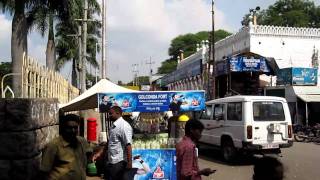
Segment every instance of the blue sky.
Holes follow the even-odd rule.
[[[211,26],[211,0],[106,0],[107,4],[107,20],[108,24],[107,29],[107,75],[112,81],[116,82],[120,80],[127,83],[133,79],[133,69],[132,64],[139,64],[139,75],[147,75],[149,71],[149,67],[146,63],[151,57],[155,64],[151,66],[155,73],[162,61],[168,58],[167,52],[171,40],[178,35],[188,33],[193,33],[205,30],[210,30]],[[273,4],[277,0],[215,0],[215,29],[224,29],[233,33],[237,32],[241,26],[242,17],[252,8],[259,6],[264,9]],[[10,61],[10,56],[11,18],[9,14],[4,14],[0,13],[0,61]],[[45,64],[45,59],[46,37],[42,38],[36,30],[29,34],[28,43],[29,55],[37,59],[40,64]],[[61,72],[66,78],[70,78],[71,71],[70,64],[67,64]],[[315,0],[316,4],[319,5],[320,0]]]

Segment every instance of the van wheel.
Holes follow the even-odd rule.
[[[222,143],[222,150],[221,148],[223,157],[227,162],[234,162],[237,156],[237,150],[234,146],[233,142],[231,140],[227,140]]]

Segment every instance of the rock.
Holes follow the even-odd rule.
[[[5,112],[5,99],[1,98],[0,99],[0,130],[5,128],[6,123]]]
[[[0,159],[23,159],[33,157],[39,154],[46,144],[49,142],[58,135],[59,128],[58,125],[54,125],[56,126],[50,126],[35,130],[31,131],[13,132],[4,132],[0,133]]]
[[[41,161],[41,154],[39,154],[39,155],[32,158],[19,160],[13,160],[11,164],[9,175],[11,179],[18,180],[32,180],[36,179],[37,174],[39,173],[39,169]]]
[[[23,131],[41,128],[42,127],[54,125],[58,124],[58,103],[57,99],[52,99],[46,98],[34,99],[15,98],[13,99],[6,99],[5,110],[5,119],[3,123],[0,127],[0,130],[7,131]]]
[[[10,180],[9,174],[11,166],[11,161],[9,160],[0,160],[0,179],[3,180]]]

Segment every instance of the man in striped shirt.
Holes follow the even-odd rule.
[[[186,122],[185,127],[185,135],[181,141],[176,145],[177,163],[177,174],[178,180],[201,180],[201,175],[208,176],[211,174],[215,172],[216,171],[209,168],[204,168],[206,169],[199,170],[197,152],[195,143],[201,138],[201,134],[204,128],[203,124],[199,121],[190,119]]]
[[[106,176],[108,180],[121,180],[124,173],[127,169],[132,168],[132,147],[131,149],[133,130],[129,123],[125,121],[122,117],[122,109],[117,106],[112,106],[109,112],[111,120],[115,121],[109,131],[108,146],[108,163],[106,167]]]

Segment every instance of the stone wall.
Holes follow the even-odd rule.
[[[11,179],[20,180],[27,180],[35,179],[41,159],[41,151],[48,142],[58,135],[59,128],[58,125],[58,99],[29,99],[15,98],[13,99],[0,99],[0,179],[3,180]]]

